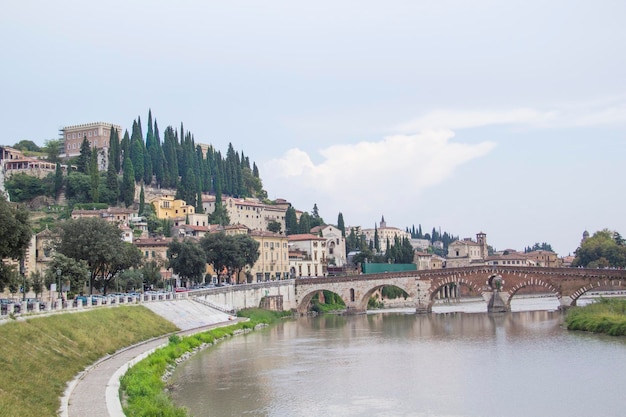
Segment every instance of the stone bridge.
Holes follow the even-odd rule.
[[[562,307],[574,306],[579,297],[592,290],[626,290],[626,270],[567,268],[518,267],[500,266],[475,266],[471,267],[347,276],[304,278],[264,283],[239,285],[206,290],[196,294],[214,303],[236,309],[258,306],[269,299],[274,300],[271,304],[285,310],[291,309],[303,314],[308,310],[311,299],[320,291],[327,290],[338,294],[346,304],[348,313],[361,313],[366,311],[369,298],[383,286],[395,286],[405,291],[419,313],[431,312],[436,299],[442,295],[463,293],[482,297],[488,304],[489,311],[509,311],[511,300],[520,290],[531,288],[536,292],[553,293],[559,300]]]

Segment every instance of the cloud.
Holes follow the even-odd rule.
[[[515,124],[545,124],[556,117],[557,113],[553,111],[547,112],[541,112],[534,109],[526,108],[504,111],[472,111],[440,110],[431,112],[405,123],[399,125],[393,130],[400,132],[418,132],[427,129],[450,129],[454,130],[487,126],[492,125]]]
[[[454,132],[441,129],[410,135],[393,135],[376,142],[334,145],[318,151],[322,158],[319,163],[314,163],[309,154],[299,149],[290,149],[281,157],[270,161],[263,166],[264,180],[267,189],[281,189],[300,210],[322,201],[329,212],[367,212],[372,208],[378,215],[385,205],[402,203],[410,207],[425,188],[435,186],[450,178],[458,167],[472,160],[486,155],[496,146],[492,141],[474,144],[453,143]]]

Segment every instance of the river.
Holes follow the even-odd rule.
[[[547,416],[554,417],[623,417],[626,413],[626,401],[623,396],[626,385],[626,339],[569,331],[562,327],[563,313],[538,309],[499,314],[447,312],[425,315],[392,312],[350,316],[330,315],[295,319],[222,342],[197,354],[178,367],[174,374],[172,395],[176,404],[186,406],[194,416],[245,416],[306,417],[310,416],[519,417]],[[526,305],[543,304],[544,308],[550,301],[531,300]],[[462,309],[473,311],[479,303],[467,303]]]

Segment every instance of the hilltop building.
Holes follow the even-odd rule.
[[[462,240],[458,240],[451,243],[448,248],[448,254],[446,264],[446,268],[468,267],[466,266],[484,264],[485,259],[488,257],[488,248],[486,234],[480,231],[476,236],[476,241],[471,240],[471,238],[466,238]]]
[[[375,239],[375,234],[378,234],[379,247],[381,252],[385,252],[388,248],[386,244],[393,245],[396,236],[402,241],[404,238],[411,239],[411,234],[396,227],[388,227],[385,221],[384,216],[382,216],[379,226],[372,229],[362,229],[362,233],[364,234],[367,242],[373,242]]]
[[[79,155],[81,146],[84,139],[87,139],[92,149],[98,149],[98,169],[102,171],[107,170],[109,142],[111,134],[111,130],[117,129],[118,135],[118,140],[121,140],[122,128],[118,125],[102,122],[95,122],[84,124],[66,126],[60,129],[60,134],[63,145],[61,156],[67,158],[73,157]]]

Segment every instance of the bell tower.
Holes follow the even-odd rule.
[[[483,232],[479,232],[476,236],[477,242],[480,246],[481,253],[481,257],[483,260],[487,258],[488,254],[488,247],[486,238],[486,234]]]

